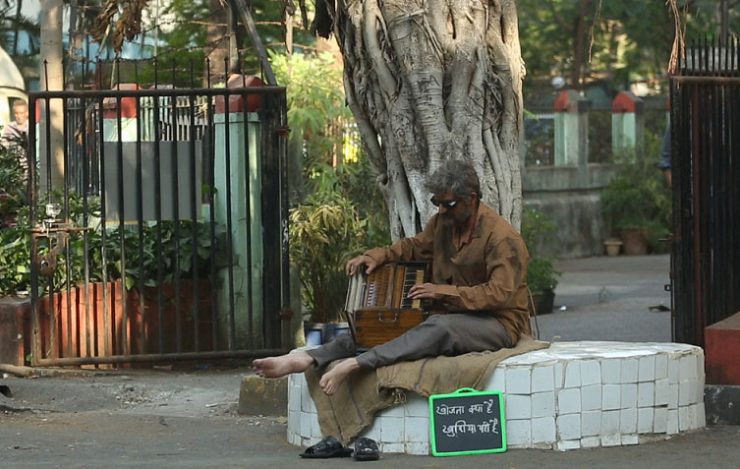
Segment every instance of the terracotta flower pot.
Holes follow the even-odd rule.
[[[621,236],[623,244],[624,252],[627,255],[643,255],[647,254],[648,248],[647,236],[644,230],[639,228],[632,228],[628,229],[624,229]]]
[[[608,239],[603,242],[606,252],[607,256],[615,256],[619,255],[621,249],[623,244],[622,240],[614,239]]]

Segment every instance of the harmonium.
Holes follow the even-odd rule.
[[[345,310],[352,335],[358,349],[367,349],[387,342],[399,336],[411,328],[423,322],[427,315],[423,310],[422,300],[408,298],[408,292],[413,285],[426,282],[428,277],[428,262],[399,262],[383,264],[368,275],[363,272],[359,272],[350,278],[345,306]]]

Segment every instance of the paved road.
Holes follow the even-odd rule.
[[[670,293],[665,291],[664,285],[670,283],[669,276],[670,259],[668,255],[656,256],[636,256],[596,257],[563,261],[556,264],[556,268],[562,273],[556,292],[554,313],[538,316],[540,336],[543,340],[606,340],[629,341],[671,341]]]
[[[83,377],[27,379],[5,378],[14,395],[11,399],[0,396],[0,467],[150,467],[321,468],[344,467],[352,461],[344,459],[309,461],[298,458],[299,449],[286,443],[286,422],[284,418],[241,416],[235,412],[241,378],[250,371],[246,367],[217,370],[178,369],[170,372],[150,370],[126,370]],[[663,287],[668,277],[668,258],[664,256],[571,259],[557,264],[563,274],[556,292],[556,304],[567,308],[539,318],[541,338],[556,340],[595,340],[670,341],[670,312],[652,312],[648,307],[671,302]],[[634,446],[561,452],[546,450],[512,450],[501,454],[442,458],[386,454],[375,467],[434,468],[624,468],[674,469],[678,467],[735,468],[740,457],[740,426],[713,426],[708,429],[662,441]]]

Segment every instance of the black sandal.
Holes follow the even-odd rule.
[[[378,460],[380,456],[380,452],[377,444],[373,439],[362,437],[356,440],[354,446],[354,452],[353,459],[356,461],[371,461]]]
[[[339,457],[348,457],[352,455],[352,449],[344,447],[334,436],[328,436],[323,439],[314,445],[309,447],[302,453],[299,456],[303,458],[316,459],[323,459]]]

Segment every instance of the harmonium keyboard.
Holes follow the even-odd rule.
[[[427,282],[427,262],[399,262],[385,264],[377,268],[369,276],[362,272],[356,274],[350,278],[345,306],[345,310],[352,335],[358,348],[365,349],[387,342],[399,336],[411,328],[423,322],[427,315],[423,310],[421,300],[408,298],[408,292],[413,285]]]

